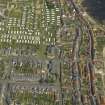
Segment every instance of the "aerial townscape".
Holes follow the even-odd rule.
[[[97,21],[91,17],[87,11],[87,7],[85,7],[85,3],[82,3],[86,0],[0,0],[0,105],[105,105],[105,26]],[[97,0],[99,4],[101,0]]]

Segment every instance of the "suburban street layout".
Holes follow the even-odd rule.
[[[99,57],[103,56],[102,53],[103,46],[99,46],[102,44],[100,44],[103,36],[99,37],[99,30],[96,30],[88,19],[84,16],[83,10],[79,3],[82,0],[20,0],[0,0],[0,105],[104,105],[105,101],[105,89],[104,84],[105,80],[105,76],[103,72],[103,66],[105,63]],[[105,46],[104,38],[103,41]]]

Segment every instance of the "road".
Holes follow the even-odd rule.
[[[81,39],[81,35],[79,31],[80,31],[80,28],[79,28],[77,29],[76,30],[76,34],[73,46],[72,54],[73,56],[72,55],[73,58],[72,60],[73,62],[72,66],[73,64],[72,69],[72,76],[73,86],[74,92],[73,90],[73,95],[72,98],[73,96],[72,104],[75,105],[82,105],[81,96],[82,96],[81,93],[81,80],[79,72],[80,71],[79,68],[78,59],[79,61],[79,54]]]

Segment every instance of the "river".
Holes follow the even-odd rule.
[[[84,8],[85,6],[87,11],[93,18],[94,16],[94,20],[95,18],[96,20],[101,22],[105,21],[105,0],[84,0],[82,4],[83,4]]]

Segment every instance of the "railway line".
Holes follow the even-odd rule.
[[[87,55],[86,66],[87,73],[88,79],[88,91],[89,99],[90,103],[88,104],[93,105],[99,105],[99,103],[96,97],[95,89],[94,78],[95,76],[94,75],[93,62],[94,56],[93,52],[94,48],[93,49],[94,43],[93,38],[93,34],[91,30],[91,28],[89,24],[83,17],[80,12],[78,8],[75,4],[73,0],[67,0],[68,3],[70,7],[70,5],[72,5],[77,15],[79,20],[85,27],[85,31],[87,31],[88,42],[87,47],[87,52],[85,53],[87,53],[86,57]],[[77,89],[78,93],[77,91],[77,96],[74,95],[76,93],[74,92],[73,91],[73,97],[75,97],[73,101],[73,103],[73,105],[84,105],[84,104],[81,99],[81,88],[78,89],[78,87],[82,86],[81,85],[81,81],[80,83],[79,79],[77,79],[77,80],[73,86],[74,87],[77,83],[78,81]],[[75,39],[74,42],[75,40],[73,47],[73,51],[72,54],[74,55],[76,52],[78,55],[79,51],[79,49],[78,51],[79,47],[81,46],[79,46],[76,48],[76,43],[78,46],[78,43]],[[73,79],[74,78],[79,78],[79,74],[77,73],[77,74],[76,77],[74,77],[74,73],[71,74],[73,75]],[[75,103],[74,102],[76,102],[76,100],[77,100],[80,99],[80,102]],[[75,70],[73,66],[72,68],[72,72]],[[78,40],[77,33],[76,35],[76,36]],[[74,50],[75,48],[78,50]],[[78,66],[76,65],[78,64],[74,65],[74,66]],[[78,70],[80,69],[77,69],[77,71],[78,73]]]

